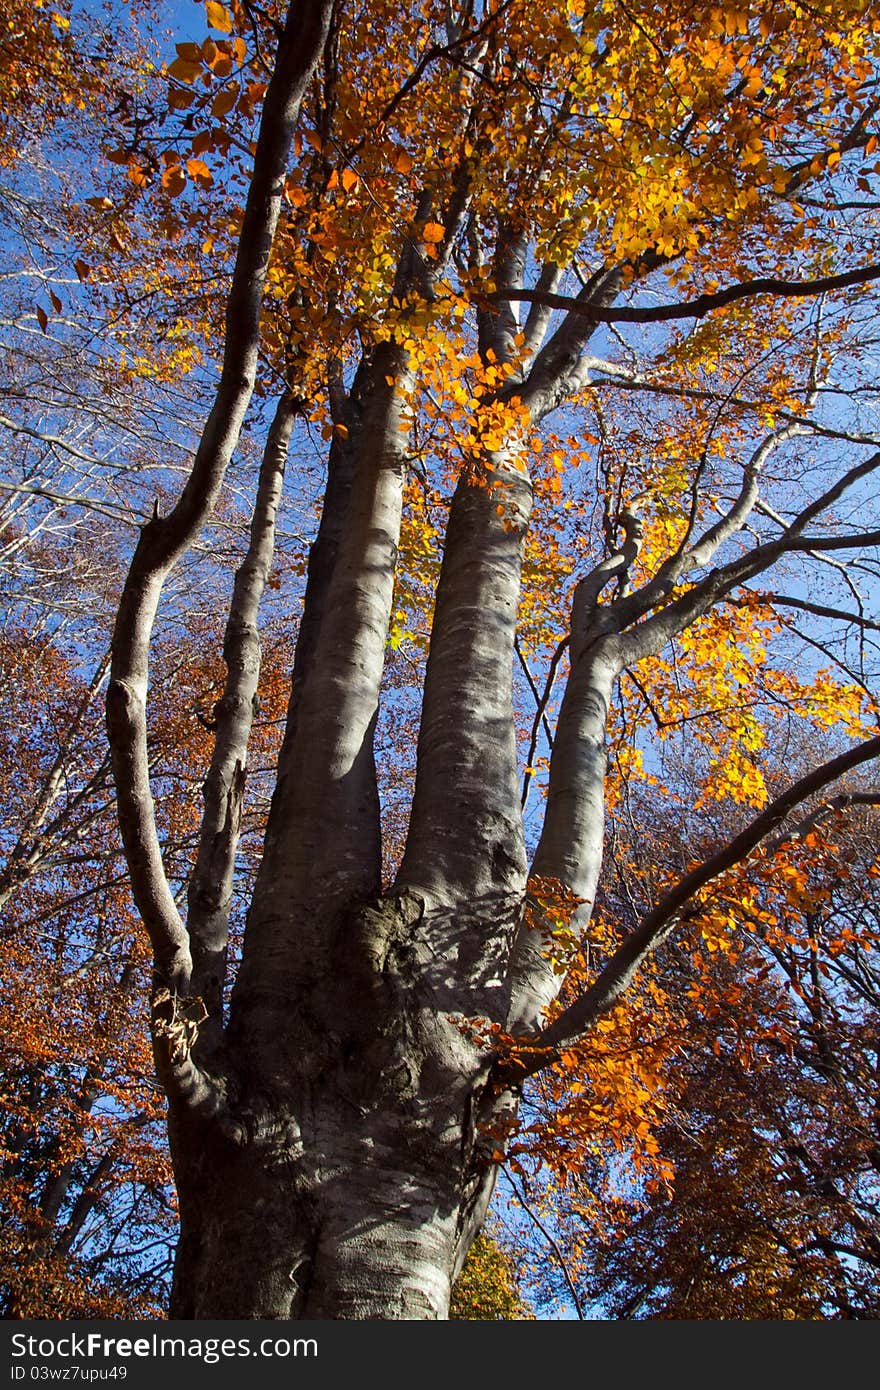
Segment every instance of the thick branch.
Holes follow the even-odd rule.
[[[452,503],[432,631],[418,747],[417,775],[410,826],[398,883],[446,903],[469,903],[478,898],[495,899],[520,891],[525,878],[525,856],[519,799],[512,699],[513,646],[520,587],[523,539],[531,505],[531,488],[514,452],[491,455],[492,469],[484,478],[461,477]]]
[[[529,300],[532,296],[541,296],[539,301],[543,307],[564,307],[571,310],[557,329],[538,351],[521,391],[522,399],[529,407],[535,422],[543,418],[564,400],[581,388],[588,373],[583,357],[584,350],[602,317],[623,286],[623,270],[619,267],[609,267],[598,272],[587,282],[575,300],[541,291],[507,291],[507,298]],[[563,301],[560,305],[547,304],[557,300]]]
[[[296,979],[319,968],[328,940],[328,926],[350,902],[375,897],[381,889],[380,817],[373,744],[393,592],[407,462],[406,403],[412,380],[406,350],[396,342],[380,343],[359,370],[348,417],[350,424],[344,471],[347,476],[332,499],[342,510],[328,523],[333,553],[309,600],[316,605],[308,635],[310,651],[282,749],[257,884],[250,912],[235,997],[238,1016],[250,1018],[260,1031],[281,1026],[274,1013],[275,1002],[288,1019],[287,999]],[[296,942],[289,931],[292,919],[300,922]]]

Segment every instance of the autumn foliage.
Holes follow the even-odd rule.
[[[484,1186],[506,1164],[510,1256],[479,1236],[449,1316],[525,1317],[505,1260],[519,1259],[537,1298],[571,1300],[582,1317],[830,1319],[878,1315],[877,864],[877,428],[873,342],[879,258],[878,30],[867,0],[830,4],[462,3],[335,5],[291,116],[282,178],[265,176],[287,5],[193,5],[185,38],[166,36],[152,14],[115,47],[108,27],[63,5],[13,4],[0,24],[0,229],[10,253],[2,484],[1,783],[2,1242],[0,1284],[8,1317],[119,1316],[155,1311],[165,1300],[178,1212],[162,1120],[184,1064],[203,1069],[217,1109],[236,1093],[222,1032],[259,870],[272,795],[319,860],[326,847],[282,775],[319,647],[328,584],[351,571],[351,612],[391,554],[364,627],[349,632],[348,709],[379,667],[361,743],[375,752],[379,879],[361,898],[393,900],[437,838],[434,889],[451,850],[499,814],[509,833],[491,862],[518,902],[501,972],[521,1008],[443,1007],[442,1019],[492,1074],[492,1111],[473,1140]],[[478,805],[474,792],[512,667],[511,768]],[[340,507],[375,465],[380,521],[339,523]],[[446,778],[462,807],[441,829],[431,787]],[[338,817],[340,879],[363,838]],[[454,580],[475,573],[473,594],[446,622]],[[323,746],[315,739],[296,765],[308,790]],[[47,173],[58,150],[69,163],[69,188]],[[443,722],[455,705],[463,755]],[[348,550],[365,534],[361,576]]]

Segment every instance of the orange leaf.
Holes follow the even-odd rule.
[[[176,196],[184,189],[186,182],[186,177],[182,168],[178,164],[166,168],[162,175],[162,185],[172,198]]]
[[[200,159],[193,158],[186,161],[186,167],[187,171],[198,183],[202,187],[208,187],[212,182],[212,175],[208,166]]]
[[[443,241],[445,233],[443,225],[436,222],[427,222],[422,230],[422,237],[424,242],[431,244],[437,244]]]
[[[212,105],[211,110],[212,117],[219,119],[224,118],[234,106],[236,102],[238,94],[234,88],[228,88],[219,92],[215,98]]]
[[[201,67],[198,61],[192,61],[179,56],[169,65],[167,72],[169,77],[186,84],[192,84],[200,74]]]

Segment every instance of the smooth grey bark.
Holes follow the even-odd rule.
[[[306,88],[323,52],[330,26],[333,0],[300,0],[291,4],[280,36],[274,69],[268,85],[226,313],[223,363],[217,392],[185,486],[169,516],[155,518],[143,527],[124,585],[113,634],[110,680],[107,696],[107,727],[117,792],[118,814],[135,901],[152,943],[157,977],[170,991],[187,995],[192,965],[189,938],[165,876],[150,784],[146,717],[150,640],[166,576],[202,529],[215,504],[253,392],[259,354],[261,301],[279,215],[294,127]]]
[[[223,648],[227,674],[223,693],[214,710],[215,746],[203,791],[205,805],[196,860],[189,882],[187,923],[193,962],[190,992],[202,999],[207,1016],[201,1035],[202,1044],[218,1041],[222,1020],[230,909],[236,850],[238,844],[250,736],[258,700],[258,686],[262,655],[257,623],[259,607],[269,576],[274,552],[275,527],[291,435],[298,410],[296,399],[286,392],[277,405],[264,451],[246,555],[235,577]]]
[[[327,929],[346,904],[378,896],[381,886],[380,812],[372,743],[392,600],[405,474],[405,440],[400,430],[401,390],[407,374],[405,351],[393,345],[384,345],[375,353],[370,370],[371,390],[358,433],[356,470],[309,669],[297,703],[295,732],[283,746],[233,1003],[234,1019],[252,1019],[262,1037],[285,1025],[283,997],[297,979],[321,969]],[[296,944],[290,943],[290,920],[299,922]]]
[[[491,1165],[481,1133],[481,1117],[492,1113],[495,1097],[487,1085],[491,1054],[436,1007],[431,982],[435,956],[423,938],[423,904],[409,894],[351,908],[334,932],[327,930],[321,975],[287,984],[284,1021],[276,1011],[271,1040],[235,1011],[227,1035],[228,1097],[225,1115],[210,1121],[180,1103],[172,1107],[171,1136],[181,1207],[181,1236],[171,1315],[185,1317],[444,1318],[465,1211]]]
[[[328,557],[313,588],[307,650],[281,759],[279,783],[228,1023],[205,1071],[182,1046],[193,1081],[171,1092],[170,1130],[181,1209],[181,1231],[171,1311],[177,1317],[445,1318],[451,1282],[485,1213],[499,1147],[516,1107],[514,1090],[527,1069],[507,1070],[474,1018],[533,1034],[559,986],[538,932],[519,925],[526,878],[512,720],[512,656],[529,485],[512,452],[494,458],[494,488],[472,475],[460,480],[451,508],[428,665],[411,827],[397,883],[383,895],[379,878],[379,817],[372,744],[392,590],[405,463],[398,385],[407,380],[406,354],[389,344],[367,359],[359,376],[359,402],[322,526]],[[531,872],[579,895],[586,926],[601,861],[607,711],[617,675],[741,581],[801,542],[820,500],[790,526],[784,539],[713,569],[681,594],[677,586],[697,565],[704,569],[747,517],[756,496],[752,468],[729,514],[696,540],[667,574],[631,592],[627,580],[639,546],[638,518],[625,515],[621,547],[580,582],[572,615],[569,674],[554,748],[546,820]],[[609,1008],[643,956],[615,955],[602,982],[565,1017],[576,1022]],[[558,1056],[562,1033],[540,1033],[534,1069]],[[849,471],[853,481],[877,466],[876,459]],[[602,601],[612,581],[618,597]]]
[[[526,865],[520,812],[513,713],[513,651],[524,538],[531,507],[531,488],[520,458],[512,454],[492,457],[491,471],[475,479],[463,473],[452,501],[428,659],[418,747],[416,783],[409,830],[398,884],[422,892],[428,902],[460,904],[522,894]]]
[[[553,880],[581,900],[572,917],[572,929],[583,931],[590,919],[601,867],[604,841],[604,787],[607,768],[606,731],[613,689],[621,668],[620,648],[614,637],[594,636],[583,645],[573,639],[570,670],[556,730],[544,822],[530,871],[535,878]],[[511,961],[509,1030],[515,1033],[531,1032],[560,989],[560,976],[553,968],[550,950],[552,939],[539,921],[523,920]]]

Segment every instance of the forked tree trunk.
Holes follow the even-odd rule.
[[[216,707],[217,737],[186,923],[165,875],[152,803],[146,709],[150,634],[165,577],[206,522],[237,440],[258,365],[260,306],[295,121],[339,7],[326,0],[292,0],[268,91],[230,302],[224,374],[191,475],[174,510],[144,526],[122,597],[114,639],[107,714],[123,834],[135,897],[153,946],[156,977],[153,1017],[157,1067],[169,1097],[171,1142],[182,1220],[171,1312],[181,1318],[444,1319],[452,1281],[484,1216],[500,1147],[516,1107],[511,1091],[610,1008],[704,877],[692,872],[617,949],[592,985],[547,1028],[540,1021],[561,983],[546,949],[558,912],[523,919],[528,867],[518,789],[512,670],[524,540],[532,501],[522,444],[532,429],[591,382],[587,346],[606,308],[652,257],[596,270],[572,301],[552,295],[559,268],[545,265],[535,291],[523,290],[528,246],[515,221],[485,224],[496,236],[493,302],[475,303],[482,364],[511,369],[482,409],[513,410],[501,441],[465,444],[447,526],[425,678],[411,819],[397,884],[382,897],[382,826],[373,748],[395,583],[417,368],[406,343],[435,303],[455,245],[465,236],[472,171],[469,154],[446,186],[427,178],[398,251],[390,332],[362,332],[363,355],[347,389],[331,372],[334,427],[321,525],[311,557],[286,734],[229,1017],[223,1009],[230,901],[259,661],[256,612],[269,569],[285,449],[299,404],[293,382],[281,404],[264,462],[247,557],[234,588],[226,643],[227,687]],[[717,550],[748,522],[764,457],[791,433],[773,432],[745,468],[741,494],[702,536],[689,534],[653,578],[629,588],[642,537],[637,515],[621,512],[624,540],[577,584],[569,644],[570,670],[552,754],[545,821],[532,867],[541,893],[578,902],[572,924],[587,930],[602,860],[606,723],[618,676],[789,551],[814,548],[813,521],[880,465],[880,453],[856,466],[795,518],[776,541],[756,545],[713,569]],[[451,35],[444,55],[464,59],[456,99],[465,151],[498,90],[478,72],[493,43],[481,23],[469,42]],[[512,1060],[498,1044],[497,1031],[529,1036],[531,1061]],[[521,334],[512,304],[535,299]],[[420,228],[443,231],[426,256]],[[851,765],[841,758],[819,770],[830,778]],[[853,756],[864,761],[880,747],[869,741]],[[716,855],[709,876],[733,861]],[[549,305],[566,311],[553,329]]]
[[[324,969],[297,994],[270,1045],[261,1026],[249,1037],[247,1014],[233,1016],[226,1053],[230,1088],[222,1119],[194,1116],[186,1105],[172,1110],[171,1134],[182,1222],[170,1316],[184,1318],[445,1319],[452,1282],[481,1216],[492,1174],[491,1125],[497,1102],[487,1085],[488,1051],[435,1002],[444,992],[418,901],[406,894],[358,911],[337,926]]]

